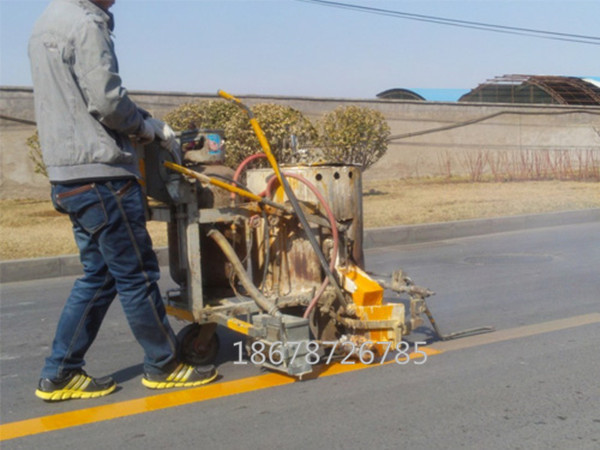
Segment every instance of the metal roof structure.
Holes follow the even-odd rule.
[[[497,77],[482,84],[460,97],[459,102],[532,103],[575,105],[600,105],[600,85],[596,80],[575,77],[536,75],[522,75],[514,74]]]
[[[377,94],[377,98],[384,99],[409,100],[417,100],[424,101],[425,98],[413,91],[407,89],[399,88],[393,88],[381,92]]]

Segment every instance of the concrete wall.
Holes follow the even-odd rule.
[[[552,151],[570,150],[575,155],[585,152],[600,152],[600,107],[537,106],[494,104],[479,104],[384,100],[334,99],[287,97],[240,96],[249,106],[258,103],[276,103],[292,106],[313,120],[343,104],[354,104],[379,110],[385,115],[394,136],[405,136],[391,142],[386,155],[365,173],[365,179],[376,178],[380,179],[441,174],[445,172],[450,161],[454,175],[465,170],[464,161],[468,152],[527,151],[537,150]],[[34,173],[25,140],[34,132],[34,126],[0,118],[0,196],[4,198],[48,195],[47,179]],[[205,99],[215,99],[215,95],[131,91],[131,97],[158,118],[183,103]],[[0,115],[34,121],[32,90],[28,88],[0,87]],[[410,137],[407,134],[445,127],[455,128]],[[454,127],[465,122],[478,120],[488,116],[494,117],[464,126]],[[574,109],[581,112],[568,113]]]

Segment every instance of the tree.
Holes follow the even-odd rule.
[[[360,165],[364,170],[380,159],[385,153],[387,149],[387,140],[390,135],[390,129],[383,115],[378,111],[368,108],[353,105],[349,106],[341,106],[323,116],[319,123],[319,144],[326,160],[339,163]]]

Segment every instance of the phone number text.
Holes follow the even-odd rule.
[[[423,365],[427,360],[427,353],[420,348],[427,343],[423,341],[414,342],[412,346],[407,342],[403,341],[394,346],[389,341],[381,342],[365,341],[360,346],[348,340],[342,343],[338,341],[289,341],[285,344],[278,341],[269,346],[261,341],[254,341],[248,350],[249,362],[255,365],[262,365],[268,363],[274,366],[278,366],[285,362],[291,366],[297,359],[303,359],[307,364],[312,365],[323,363],[327,365],[336,360],[340,360],[341,364],[351,365],[359,362],[366,365],[375,364],[383,364],[392,357],[397,364],[404,365],[411,361],[417,365]],[[249,363],[243,359],[242,349],[243,345],[242,341],[234,342],[234,347],[238,347],[238,357],[234,364],[244,365]]]

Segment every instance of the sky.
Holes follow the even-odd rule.
[[[414,89],[429,100],[452,100],[490,78],[506,74],[600,76],[600,46],[475,30],[361,12],[294,0],[117,0],[111,11],[115,16],[115,45],[124,85],[130,90],[147,90],[214,94],[219,88],[236,95],[263,95],[369,99],[390,88]],[[600,37],[600,0],[545,0],[395,1],[339,0],[345,3],[431,16]],[[26,43],[34,23],[50,0],[0,0],[0,86],[31,86]]]

